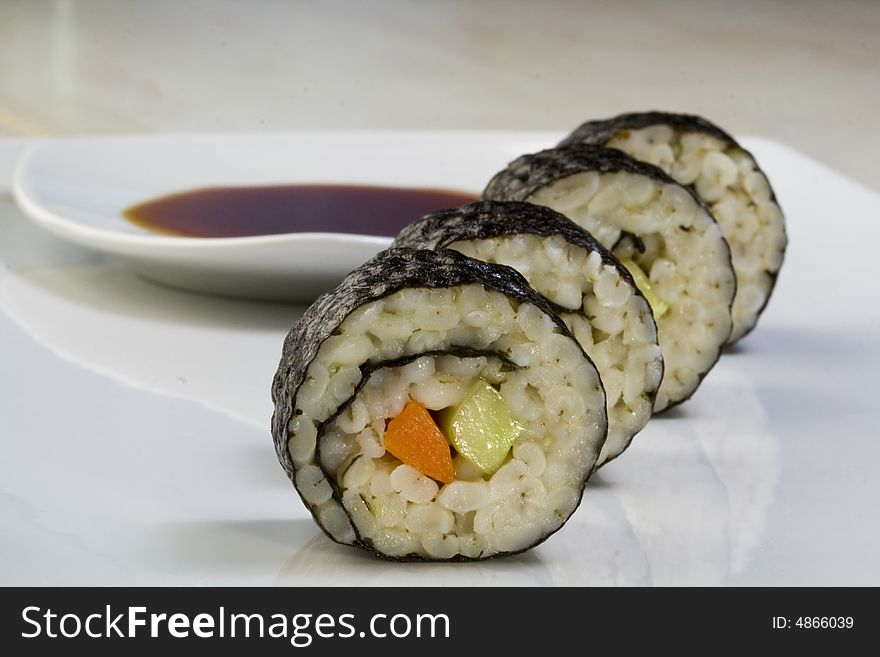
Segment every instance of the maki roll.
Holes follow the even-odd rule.
[[[752,330],[769,299],[782,264],[787,242],[783,214],[767,178],[757,164],[755,158],[719,127],[699,116],[657,112],[624,114],[608,120],[586,122],[571,133],[561,144],[592,144],[618,149],[638,159],[658,166],[678,182],[690,186],[700,200],[707,204],[719,224],[730,246],[733,265],[737,279],[737,291],[732,310],[733,329],[728,342],[734,342]]]
[[[403,229],[393,245],[426,249],[452,249],[483,261],[508,265],[518,270],[535,290],[549,301],[596,365],[605,387],[608,407],[608,437],[597,463],[598,467],[622,453],[651,417],[654,402],[663,374],[663,362],[654,319],[649,305],[625,267],[587,232],[551,208],[520,202],[481,201],[458,208],[431,213]]]
[[[654,166],[633,159],[620,151],[593,146],[568,146],[520,157],[492,179],[483,194],[484,199],[526,201],[556,209],[587,230],[627,267],[652,308],[657,323],[665,370],[654,406],[655,413],[688,399],[717,360],[732,328],[731,308],[736,286],[728,245],[712,215],[691,193]]]
[[[607,435],[606,399],[598,371],[562,321],[514,269],[472,259],[453,251],[388,249],[349,274],[335,290],[319,297],[288,334],[273,385],[273,437],[279,460],[320,527],[334,540],[394,559],[459,560],[480,559],[529,549],[560,528],[575,509]]]

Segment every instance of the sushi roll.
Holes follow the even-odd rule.
[[[550,302],[596,365],[605,387],[608,407],[608,437],[597,463],[597,468],[622,453],[651,417],[654,402],[663,374],[663,362],[654,319],[648,303],[635,284],[628,270],[587,232],[562,215],[546,207],[520,202],[481,201],[458,208],[431,213],[403,229],[394,242],[395,246],[429,249],[449,248],[484,261],[512,266],[525,276],[531,286]]]
[[[353,271],[335,290],[318,298],[288,334],[273,385],[273,437],[279,460],[320,527],[335,541],[370,551],[386,558],[410,560],[475,560],[529,549],[560,528],[575,509],[607,435],[606,399],[598,371],[563,322],[515,269],[481,262],[452,251],[389,249]]]
[[[655,413],[688,399],[717,360],[731,332],[731,305],[737,287],[729,250],[720,228],[706,208],[687,190],[656,167],[633,159],[620,151],[593,146],[571,146],[547,150],[518,158],[492,179],[483,194],[484,199],[532,202],[561,212],[590,233],[624,263],[653,309],[666,370],[654,404]]]
[[[678,182],[690,186],[700,200],[707,204],[719,224],[729,244],[737,282],[737,291],[732,310],[733,328],[729,342],[737,341],[753,329],[769,299],[782,264],[787,242],[783,214],[767,178],[752,155],[719,127],[699,116],[657,112],[624,114],[608,120],[586,122],[571,133],[561,144],[592,144],[618,149],[638,159],[658,166]]]

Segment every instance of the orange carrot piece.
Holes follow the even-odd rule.
[[[423,404],[410,400],[397,417],[391,420],[386,429],[384,439],[386,450],[406,464],[414,468],[424,475],[443,483],[451,483],[455,477],[449,444]]]

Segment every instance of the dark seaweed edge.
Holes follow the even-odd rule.
[[[732,136],[717,125],[698,115],[657,111],[624,113],[608,119],[586,121],[576,128],[558,144],[560,146],[581,143],[603,146],[620,130],[637,130],[660,124],[668,125],[678,131],[705,133],[741,148]]]
[[[775,290],[781,268],[785,260],[785,256],[789,242],[787,231],[783,228],[785,235],[785,245],[780,262],[779,268],[775,271],[764,270],[770,279],[770,287],[764,301],[757,311],[755,320],[745,332],[735,340],[726,342],[725,347],[730,347],[738,343],[747,336],[755,329]],[[782,210],[777,201],[777,207],[780,207],[780,213]]]
[[[486,200],[469,203],[458,208],[440,210],[427,214],[402,229],[391,246],[434,250],[445,249],[454,241],[485,239],[522,234],[528,234],[544,237],[560,236],[571,244],[589,251],[597,251],[604,263],[615,267],[637,291],[634,281],[628,271],[610,251],[602,245],[586,230],[564,215],[548,207],[521,201],[495,201]],[[565,309],[568,313],[573,309]]]
[[[293,414],[294,401],[310,364],[324,341],[333,334],[349,314],[364,304],[379,300],[403,289],[414,288],[447,288],[477,283],[524,303],[530,303],[546,314],[556,324],[557,332],[573,341],[585,360],[596,370],[599,389],[606,398],[604,387],[594,363],[555,312],[515,269],[470,258],[452,250],[420,250],[405,248],[390,248],[353,270],[333,291],[321,295],[305,312],[285,338],[280,363],[272,382],[272,398],[274,405],[271,428],[276,454],[285,472],[316,523],[329,539],[339,544],[359,548],[389,561],[477,561],[524,552],[540,544],[565,525],[581,503],[586,485],[594,470],[595,461],[588,469],[581,484],[577,502],[571,512],[557,528],[521,550],[476,557],[457,555],[451,559],[437,559],[415,554],[396,557],[380,552],[362,538],[347,512],[334,485],[333,497],[347,515],[355,534],[354,543],[339,542],[320,522],[314,509],[305,499],[296,484],[296,471],[287,448],[288,441],[287,426]],[[607,437],[607,404],[604,415],[604,437],[596,450],[596,460]],[[317,444],[315,463],[331,483],[334,479],[317,460]]]
[[[593,171],[601,174],[622,172],[645,176],[661,183],[674,185],[686,189],[696,202],[705,207],[704,203],[688,188],[679,184],[660,168],[632,157],[622,151],[595,145],[577,143],[543,150],[535,153],[522,155],[511,162],[491,179],[482,193],[481,200],[508,201],[524,201],[538,190],[559,179],[580,173]]]
[[[789,237],[785,222],[785,214],[767,175],[760,166],[753,153],[743,147],[735,138],[718,126],[707,119],[697,115],[656,111],[635,113],[626,113],[608,119],[588,121],[581,124],[560,142],[557,146],[566,146],[576,144],[585,144],[603,146],[620,130],[637,130],[656,125],[667,125],[678,131],[685,132],[697,132],[710,135],[746,153],[753,161],[757,170],[764,174],[770,188],[771,200],[779,209],[783,217],[782,229],[784,238],[784,243],[779,267],[775,271],[763,270],[770,279],[770,285],[763,303],[757,311],[753,322],[741,336],[734,340],[727,339],[726,346],[735,344],[747,336],[755,329],[775,290],[779,274],[784,263],[789,241]],[[686,185],[695,195],[700,198],[693,185]]]
[[[369,362],[360,365],[361,378],[349,398],[342,402],[332,414],[318,425],[318,432],[322,431],[352,404],[357,395],[366,384],[369,378],[376,372],[383,369],[402,367],[419,359],[426,356],[435,357],[446,355],[462,358],[491,357],[496,358],[508,366],[519,367],[503,354],[467,347],[451,347],[443,350],[431,350],[390,360],[373,363]]]
[[[655,336],[660,334],[651,308],[629,271],[611,252],[594,238],[592,234],[564,215],[548,207],[521,201],[493,201],[483,200],[464,205],[458,208],[441,210],[430,213],[401,230],[391,246],[425,249],[443,249],[455,242],[527,234],[543,237],[560,236],[571,245],[599,254],[604,264],[612,266],[638,296],[645,300],[654,328]],[[629,436],[620,452],[594,467],[594,471],[605,466],[627,450],[641,429]],[[583,307],[574,310],[559,306],[545,297],[546,301],[558,312],[583,312]],[[653,408],[660,385],[649,393],[649,400]],[[661,385],[665,371],[665,361],[661,353]]]
[[[646,176],[664,184],[672,185],[685,190],[704,212],[709,221],[717,224],[717,220],[702,200],[689,188],[678,183],[658,167],[635,159],[622,151],[589,144],[571,144],[520,156],[492,178],[483,193],[482,198],[486,200],[523,201],[540,189],[562,178],[580,173],[592,171],[603,173],[623,172]],[[658,415],[690,399],[702,384],[705,377],[716,365],[730,337],[730,333],[718,347],[716,357],[703,372],[698,374],[697,385],[684,397],[670,402],[663,409],[654,411],[654,415]],[[729,245],[721,230],[723,244],[727,254],[727,260],[734,275],[734,290],[729,311],[736,296],[736,278]],[[731,312],[731,333],[733,325]]]

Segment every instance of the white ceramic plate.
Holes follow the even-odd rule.
[[[398,132],[76,138],[38,142],[21,158],[14,175],[14,195],[21,209],[38,224],[65,240],[124,258],[135,271],[155,281],[192,290],[230,296],[305,301],[334,286],[348,272],[388,245],[388,238],[365,235],[309,233],[233,238],[194,238],[157,235],[124,220],[122,210],[136,203],[178,191],[208,186],[331,183],[438,188],[480,192],[492,174],[520,154],[555,144],[560,136],[556,133]]]
[[[776,291],[756,330],[722,357],[691,401],[651,421],[626,453],[590,480],[581,506],[562,530],[526,555],[471,564],[399,564],[379,561],[329,541],[319,531],[277,461],[268,428],[272,406],[269,391],[285,335],[303,307],[199,295],[150,284],[113,261],[54,238],[24,218],[6,194],[10,165],[22,144],[0,139],[0,525],[0,585],[407,585],[880,585],[880,541],[876,379],[880,366],[880,305],[877,300],[880,195],[772,140],[744,139],[765,169],[786,212],[790,244]],[[510,148],[529,149],[524,138],[510,141]]]

